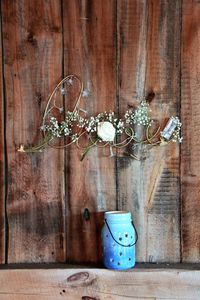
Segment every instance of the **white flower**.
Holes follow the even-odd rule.
[[[101,121],[103,122],[99,122],[97,128],[97,135],[104,141],[109,142],[110,140],[110,142],[114,140],[116,134],[116,130],[112,123],[111,123],[108,121]]]
[[[18,152],[25,152],[24,147],[24,145],[20,145],[20,148],[18,148]]]

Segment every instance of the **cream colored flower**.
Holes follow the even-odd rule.
[[[18,152],[25,152],[24,147],[24,145],[20,145],[20,148],[17,149]]]
[[[112,123],[108,121],[102,121],[104,122],[99,122],[97,128],[97,134],[102,140],[106,142],[110,142],[114,140],[116,134],[116,130]]]

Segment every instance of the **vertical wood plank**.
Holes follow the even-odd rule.
[[[31,262],[44,262],[65,261],[64,187],[63,182],[64,160],[63,151],[49,149],[45,153],[35,154],[21,154],[15,150],[20,144],[37,143],[41,137],[39,129],[43,112],[49,94],[62,76],[62,33],[61,8],[59,0],[45,1],[30,0],[26,1],[9,1],[2,2],[4,52],[5,56],[6,105],[6,130],[8,165],[8,185],[7,208],[9,232],[8,263]]]
[[[144,96],[145,90],[146,55],[147,33],[147,25],[148,9],[145,1],[118,1],[118,49],[119,53],[118,57],[119,61],[119,68],[118,73],[120,85],[119,92],[119,111],[122,116],[129,107],[133,107],[139,103]],[[147,235],[146,230],[147,230],[145,222],[147,217],[144,211],[145,201],[143,191],[144,186],[143,177],[143,164],[126,157],[120,157],[118,160],[118,202],[119,208],[131,210],[133,215],[134,221],[138,230],[139,238],[137,245],[137,261],[147,261],[148,259],[146,255],[147,249]]]
[[[64,19],[64,48],[65,74],[74,73],[79,76],[83,81],[87,97],[83,98],[82,107],[86,108],[88,115],[94,115],[100,112],[115,110],[116,92],[116,76],[115,71],[116,57],[115,53],[116,49],[115,41],[116,37],[116,19],[115,15],[116,11],[115,1],[111,0],[106,1],[102,0],[97,1],[79,0],[63,2]],[[67,153],[67,171],[66,180],[68,184],[68,195],[67,228],[68,235],[67,244],[67,257],[68,261],[81,262],[95,262],[101,260],[100,232],[103,218],[103,212],[106,210],[112,210],[116,208],[115,158],[109,158],[109,152],[105,154],[99,149],[93,149],[85,158],[83,162],[80,162],[80,153],[72,147]],[[86,221],[83,217],[83,213],[86,208],[90,211],[90,219]],[[73,103],[68,103],[68,107],[73,107]]]
[[[135,107],[142,99],[151,100],[152,115],[164,125],[167,117],[178,114],[180,87],[179,81],[180,71],[180,1],[128,1],[120,0],[118,4],[118,34],[120,51],[119,56],[119,68],[118,73],[120,85],[119,92],[119,110],[122,115],[131,106]],[[139,237],[137,248],[137,261],[164,262],[168,261],[175,262],[180,260],[179,209],[179,146],[171,145],[166,148],[158,148],[151,151],[147,160],[141,162],[133,161],[126,157],[118,158],[118,200],[120,208],[131,210],[138,229]]]
[[[4,140],[5,142],[4,135],[4,129],[5,131],[4,124],[4,99],[3,78],[3,59],[2,46],[3,48],[2,41],[2,36],[1,15],[0,17],[0,116],[1,120],[0,125],[0,263],[4,263],[5,261],[5,155]]]
[[[182,207],[182,259],[186,262],[200,262],[200,233],[199,229],[200,215],[200,202],[199,198],[200,190],[200,164],[199,160],[200,142],[200,137],[199,133],[200,127],[199,119],[200,115],[199,99],[200,91],[199,79],[200,67],[200,1],[187,1],[183,0],[182,17],[182,90],[181,113],[183,125],[183,133],[184,141],[181,148],[181,185]]]

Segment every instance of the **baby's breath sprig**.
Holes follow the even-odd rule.
[[[152,121],[150,115],[151,109],[150,111],[149,105],[146,101],[142,101],[141,103],[135,111],[131,110],[127,111],[125,114],[126,123],[132,125],[136,125],[151,126]]]
[[[78,125],[79,127],[83,127],[84,125],[84,119],[80,117],[78,111],[72,112],[69,111],[66,113],[65,120],[60,122],[59,124],[58,120],[54,117],[51,117],[49,123],[49,124],[41,126],[41,130],[45,133],[51,134],[52,136],[57,138],[66,137],[68,136],[72,138],[74,137],[73,128],[74,127]]]

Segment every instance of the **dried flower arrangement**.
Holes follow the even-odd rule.
[[[43,139],[41,143],[35,146],[30,147],[26,147],[22,144],[18,150],[20,152],[41,152],[47,146],[57,148],[63,148],[73,144],[84,151],[81,158],[81,161],[92,147],[110,147],[111,157],[113,154],[113,149],[125,148],[129,145],[143,145],[151,147],[166,145],[172,142],[176,142],[180,143],[182,140],[180,133],[181,127],[181,123],[178,117],[171,117],[162,131],[159,125],[155,130],[154,127],[155,122],[151,117],[149,104],[143,100],[135,110],[131,109],[126,112],[123,119],[119,119],[114,112],[106,112],[100,113],[96,116],[87,117],[87,112],[80,108],[80,100],[87,92],[83,90],[83,84],[77,76],[73,75],[68,75],[57,85],[49,98],[44,114],[42,125],[40,128],[43,133]],[[56,105],[55,95],[58,94],[62,97],[67,94],[69,88],[76,82],[79,86],[79,92],[74,109],[65,113],[64,107]],[[61,138],[65,138],[69,141],[61,146],[56,146],[52,142],[56,139],[60,139]],[[134,129],[135,126],[141,126],[145,138],[139,139],[135,130]],[[87,136],[87,144],[84,146],[80,145],[80,141],[83,136]],[[129,153],[130,157],[137,159],[141,159],[132,153]],[[57,114],[62,115],[63,119],[62,121],[60,117],[55,116],[55,109]]]

